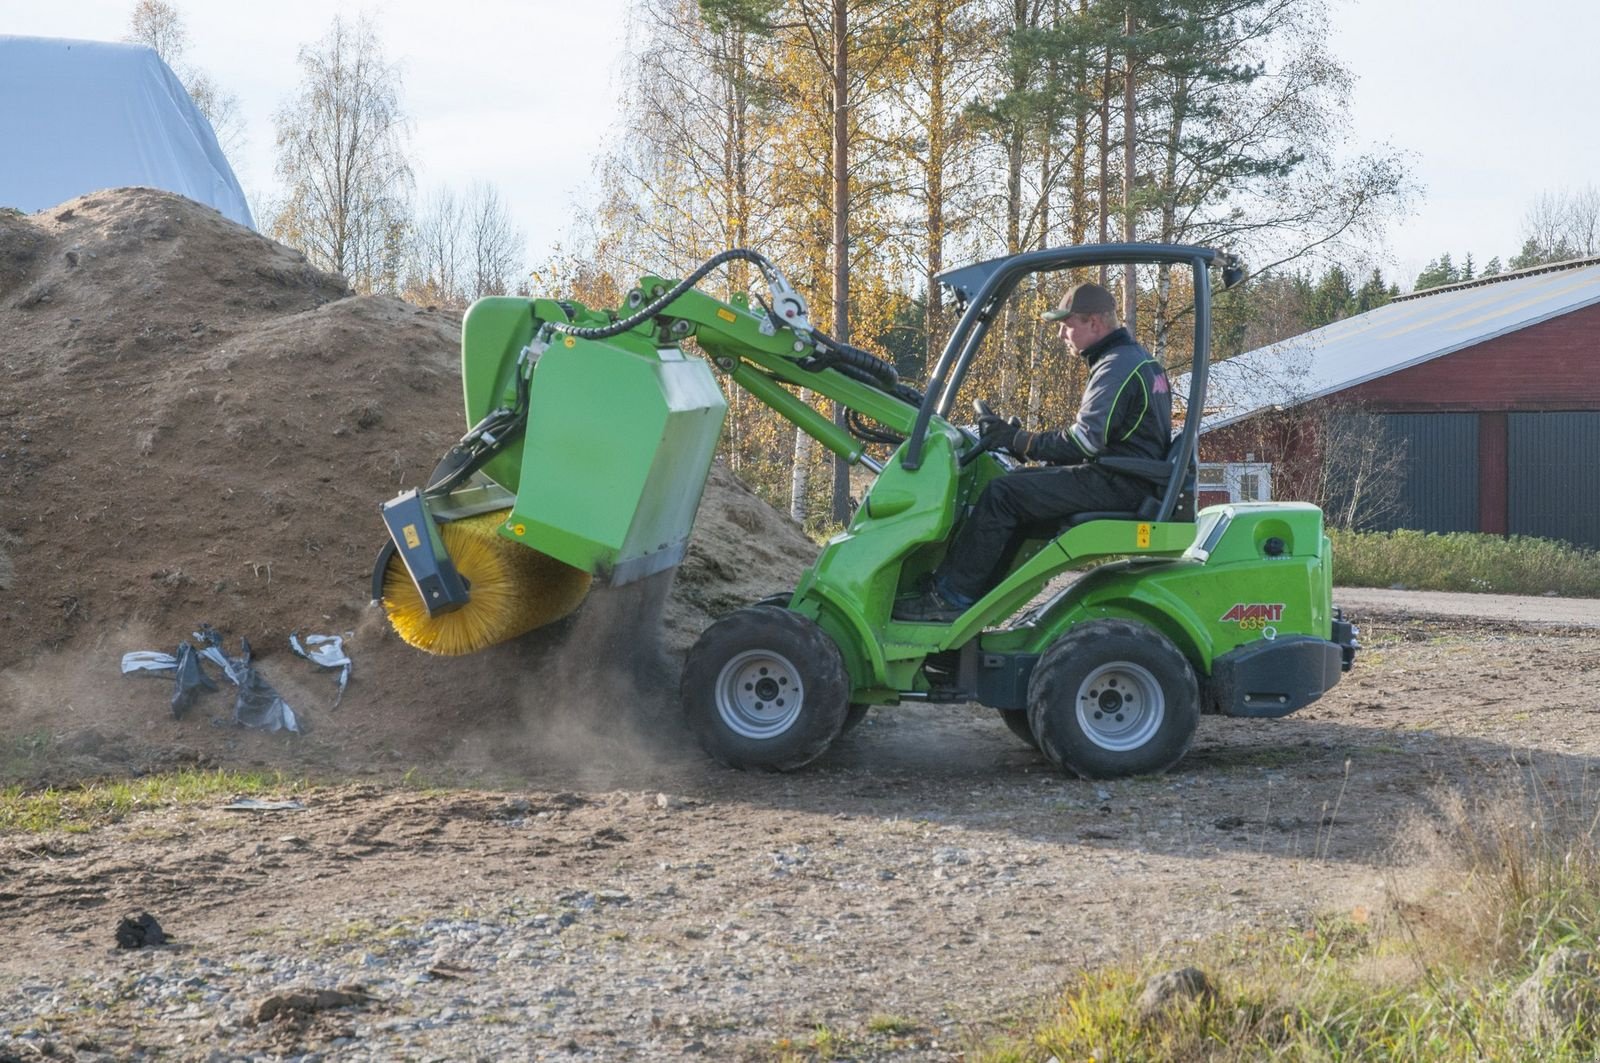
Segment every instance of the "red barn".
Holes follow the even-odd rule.
[[[1359,526],[1542,536],[1600,549],[1600,258],[1588,258],[1413,293],[1375,310],[1212,366],[1201,444],[1201,501],[1301,498],[1323,501],[1336,521],[1343,506]]]

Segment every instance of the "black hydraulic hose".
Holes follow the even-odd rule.
[[[914,407],[921,407],[925,397],[923,392],[910,385],[900,383],[895,386],[891,393],[897,398]]]
[[[835,340],[824,334],[813,332],[820,348],[825,350],[831,358],[836,358],[844,364],[871,374],[876,380],[880,390],[889,391],[899,383],[899,374],[892,364],[861,349]]]
[[[920,391],[901,382],[895,366],[863,350],[837,341],[814,331],[818,360],[808,367],[815,369],[834,368],[849,377],[892,396],[912,406],[920,406],[925,398]],[[547,322],[554,331],[585,339],[603,339],[626,332],[654,316],[665,307],[691,289],[714,269],[728,261],[741,260],[753,263],[765,273],[774,268],[765,257],[748,249],[734,248],[715,255],[670,289],[627,317],[607,326],[577,327],[561,322]],[[851,410],[846,422],[857,437],[872,442],[899,444],[904,438],[887,429],[872,429]]]
[[[815,371],[831,368],[845,375],[915,407],[920,407],[925,397],[921,391],[901,381],[897,371],[892,364],[865,351],[814,333],[819,341],[817,354],[801,363],[802,367]]]
[[[448,451],[435,468],[424,491],[429,497],[447,494],[523,434],[531,384],[520,367],[516,373],[516,394],[513,406],[497,408],[486,415],[463,436],[459,442]]]
[[[845,376],[883,392],[892,393],[877,374],[848,362],[831,364],[825,361],[819,365],[806,367],[820,369],[831,368]]]
[[[596,327],[576,327],[558,322],[549,322],[549,326],[556,331],[584,339],[602,339],[625,332],[656,315],[659,311],[692,288],[715,268],[729,261],[742,260],[754,263],[764,271],[771,268],[770,262],[758,253],[747,249],[736,248],[721,252],[709,259],[666,293],[656,298],[633,314],[608,326]]]
[[[847,428],[853,436],[865,442],[897,446],[904,442],[905,437],[885,427],[876,425],[876,422],[870,422],[857,411],[847,410],[846,416]]]
[[[844,362],[839,364],[821,365],[816,368],[831,368],[844,375],[892,396],[914,408],[920,406],[924,396],[920,391],[908,385],[896,382],[891,386],[886,386],[880,375],[864,368],[858,368],[854,362]],[[897,446],[904,441],[905,437],[886,427],[872,427],[858,411],[849,408],[846,414],[846,426],[852,435],[866,442],[887,444]]]

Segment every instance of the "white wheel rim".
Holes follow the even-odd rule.
[[[1077,720],[1082,731],[1097,747],[1110,751],[1124,752],[1140,748],[1152,739],[1159,729],[1164,718],[1164,697],[1161,686],[1149,670],[1135,663],[1123,661],[1104,664],[1089,674],[1079,686],[1076,699]]]
[[[804,686],[798,669],[783,655],[767,650],[748,650],[730,659],[719,672],[715,688],[716,709],[724,724],[741,737],[758,740],[767,739],[783,734],[793,725],[801,710],[804,696]]]

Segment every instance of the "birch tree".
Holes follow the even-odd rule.
[[[1538,196],[1525,213],[1522,226],[1523,248],[1510,262],[1513,269],[1600,254],[1600,187],[1590,184],[1574,190],[1546,191]]]
[[[178,9],[162,0],[138,0],[131,14],[126,40],[150,46],[179,78],[197,108],[210,125],[225,155],[235,155],[245,142],[244,127],[237,96],[223,89],[205,71],[182,62],[188,47],[188,33]]]
[[[414,302],[461,309],[480,297],[509,294],[523,272],[522,246],[525,238],[511,220],[507,206],[495,185],[478,180],[463,197],[447,186],[433,190],[417,213],[409,235],[405,298]]]
[[[399,69],[386,61],[375,27],[363,17],[352,24],[337,16],[325,37],[299,52],[301,81],[295,96],[280,107],[275,118],[278,154],[276,172],[286,186],[286,196],[270,224],[270,235],[301,250],[315,266],[344,275],[359,292],[398,294],[402,278],[404,248],[413,178],[406,152],[407,135]]]

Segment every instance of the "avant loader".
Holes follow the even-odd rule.
[[[797,586],[724,616],[705,631],[685,661],[681,690],[684,718],[708,753],[735,767],[792,770],[814,759],[872,706],[922,701],[986,704],[1061,769],[1094,778],[1164,771],[1187,751],[1202,713],[1279,718],[1317,700],[1353,664],[1356,632],[1331,603],[1331,551],[1318,508],[1304,503],[1226,504],[1194,512],[1197,440],[1206,389],[1212,271],[1229,285],[1242,273],[1229,256],[1194,246],[1124,244],[1042,250],[974,264],[941,276],[962,313],[922,392],[875,356],[828,337],[810,323],[805,301],[772,263],[752,251],[725,251],[679,282],[646,276],[614,312],[555,299],[485,298],[463,320],[463,380],[469,433],[444,457],[425,488],[406,492],[382,506],[390,538],[374,571],[374,594],[405,641],[433,653],[468,653],[563,617],[579,607],[593,579],[620,585],[667,572],[682,559],[727,410],[719,374],[768,405],[845,460],[873,473],[848,527],[828,541]],[[1184,423],[1166,459],[1101,458],[1106,468],[1142,483],[1148,494],[1136,511],[1083,513],[1019,550],[1001,582],[951,623],[904,622],[891,616],[897,598],[920,591],[983,486],[1012,465],[951,416],[956,397],[974,364],[1005,301],[1030,276],[1089,267],[1153,263],[1192,271],[1195,339]],[[766,295],[718,300],[694,287],[712,270],[734,258],[753,263],[765,280]],[[843,428],[800,398],[802,388],[848,409]],[[1071,570],[1081,574],[1047,598],[1045,586]],[[868,454],[869,443],[894,448],[881,464]]]

